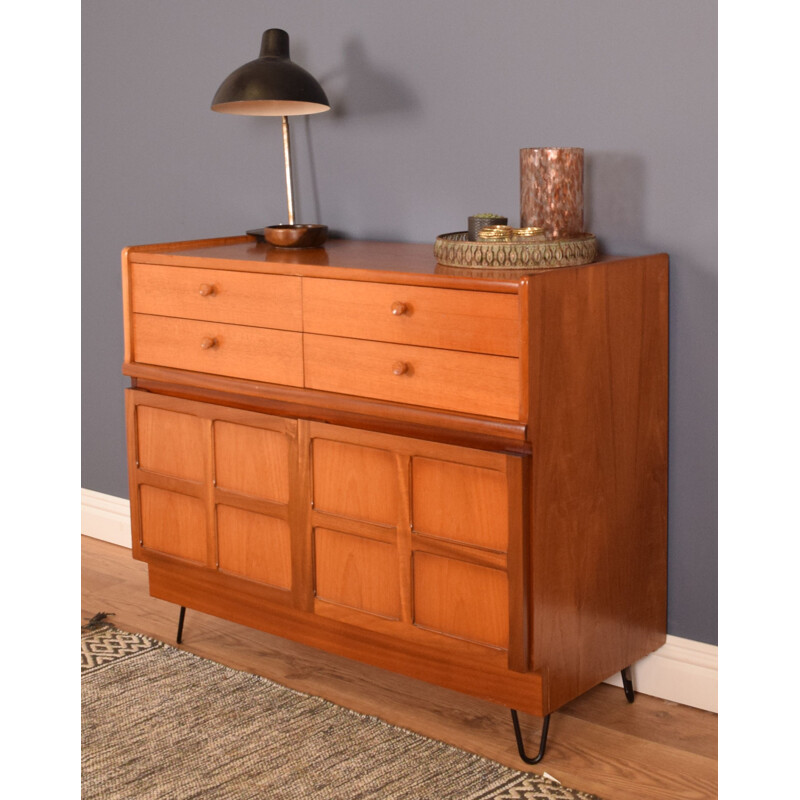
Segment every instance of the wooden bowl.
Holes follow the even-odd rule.
[[[328,227],[320,224],[285,224],[264,227],[264,240],[275,247],[308,248],[321,247],[327,239],[328,233]]]

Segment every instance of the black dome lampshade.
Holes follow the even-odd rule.
[[[316,79],[304,69],[290,60],[288,34],[280,29],[269,29],[263,33],[259,58],[244,64],[229,75],[217,90],[211,105],[212,110],[224,113],[254,116],[281,116],[314,114],[329,110],[330,105],[323,89]]]
[[[304,69],[289,59],[289,35],[282,29],[269,29],[263,33],[260,54],[258,58],[245,64],[234,71],[223,81],[212,100],[211,109],[218,112],[247,116],[278,116],[282,118],[289,219],[289,226],[299,228],[312,226],[295,226],[291,170],[291,159],[288,116],[315,114],[329,110],[330,105],[325,93],[318,81]],[[282,235],[282,243],[286,238],[285,231]]]

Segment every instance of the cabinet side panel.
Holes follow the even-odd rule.
[[[562,270],[538,277],[531,284],[531,437],[533,454],[532,485],[533,668],[550,672],[550,703],[554,709],[657,648],[666,640],[666,570],[668,374],[668,259],[664,255]]]

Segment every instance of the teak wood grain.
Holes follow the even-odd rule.
[[[301,279],[293,276],[263,275],[227,270],[178,269],[156,264],[134,264],[132,268],[131,289],[131,309],[133,313],[178,317],[296,331],[302,330]]]
[[[505,553],[490,550],[436,512],[426,514],[442,487],[459,480],[462,493],[487,500],[482,519],[489,519],[493,513],[508,520],[510,496],[519,501],[518,484],[510,491],[505,472],[510,457],[315,423],[310,428],[313,470],[314,557],[318,613],[421,642],[427,638],[399,625],[390,626],[356,614],[358,610],[469,642],[476,642],[507,650],[517,666],[524,661],[518,652],[525,634],[518,630],[509,638],[509,565]],[[329,602],[351,609],[345,615],[324,606]],[[444,473],[444,484],[435,478],[425,480],[439,469]],[[505,526],[501,533],[504,552],[509,544]],[[425,534],[419,530],[419,519],[425,524]],[[448,597],[446,610],[439,600]]]
[[[527,767],[518,758],[507,708],[315,649],[216,617],[188,610],[181,648],[230,667],[266,677],[296,690],[320,696],[341,705],[519,769],[548,772],[567,786],[612,800],[711,800],[717,797],[717,715],[638,693],[634,704],[626,703],[621,689],[601,684],[553,713],[546,759],[535,767]],[[121,629],[145,633],[175,646],[177,611],[174,605],[150,596],[146,563],[131,559],[128,549],[82,536],[82,624],[100,610],[113,614],[108,620]],[[533,745],[539,730],[536,718],[522,714],[521,719],[527,741]]]
[[[442,274],[434,258],[432,245],[334,239],[328,241],[324,248],[293,250],[272,247],[246,236],[128,247],[122,251],[123,271],[132,263],[147,263],[207,269],[226,269],[257,273],[368,281],[372,283],[413,283],[417,285],[506,293],[517,293],[517,280],[473,280],[463,277],[455,281],[446,274]]]
[[[228,490],[281,503],[288,503],[291,477],[289,449],[291,436],[279,430],[272,430],[246,423],[218,420],[214,426],[214,442],[215,464],[214,482],[218,489]]]
[[[457,445],[526,455],[530,453],[530,444],[525,441],[526,425],[519,421],[467,415],[445,410],[401,405],[372,399],[232,378],[136,363],[123,365],[123,374],[130,376],[134,386],[143,390],[250,410],[323,422],[333,421],[357,428],[429,440],[443,441]]]
[[[132,347],[137,361],[149,364],[187,369],[200,373],[209,372],[238,378],[253,379],[296,386],[303,386],[303,346],[301,334],[294,332],[232,324],[139,314],[134,314],[132,321]]]
[[[446,274],[423,246],[333,241],[322,250],[291,253],[240,238],[129,248],[123,254],[126,341],[124,372],[135,381],[127,397],[133,555],[148,562],[151,592],[157,597],[539,716],[550,713],[655,649],[665,641],[668,259],[663,255],[618,259],[497,279]],[[249,293],[239,314],[233,301],[214,320],[204,315],[205,301]]]
[[[604,679],[624,652],[635,661],[664,643],[666,620],[668,315],[668,259],[655,257],[616,264],[599,264],[584,272],[573,269],[555,270],[548,280],[531,280],[531,352],[532,398],[530,439],[532,444],[531,493],[531,527],[541,535],[531,537],[531,569],[533,589],[533,669],[549,669],[552,704],[556,707]]]
[[[220,503],[216,507],[218,534],[218,562],[220,570],[269,585],[288,590],[292,589],[291,564],[291,532],[286,520]]]
[[[414,553],[414,593],[415,623],[420,627],[459,638],[508,650],[508,581],[505,571],[476,565],[460,559],[441,557],[420,550]]]
[[[391,284],[309,278],[303,280],[303,325],[306,332],[342,337],[425,346],[429,347],[517,357],[520,349],[519,320],[520,316],[519,301],[515,295]]]
[[[380,342],[307,334],[304,338],[305,384],[310,388],[342,394],[350,394],[401,403],[516,420],[519,416],[520,394],[519,359],[506,357]]]
[[[461,463],[436,460],[420,457],[413,460],[411,476],[414,485],[413,502],[413,527],[415,532],[438,538],[469,544],[501,552],[508,551],[508,511],[509,489],[505,473],[505,460],[498,459],[497,468],[492,470]]]

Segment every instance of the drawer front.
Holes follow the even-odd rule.
[[[137,362],[293,386],[303,386],[302,334],[295,332],[140,314],[134,314],[132,320],[133,359]]]
[[[306,278],[303,287],[303,307],[305,332],[313,333],[517,357],[519,353],[520,327],[518,295],[487,292],[445,289],[339,280]]]
[[[132,264],[131,304],[133,313],[170,316],[296,331],[302,329],[301,281],[299,277],[255,274],[223,270],[198,269],[147,264]]]
[[[383,400],[509,419],[518,419],[520,402],[519,359],[505,357],[306,334],[304,352],[306,386],[310,388]]]

